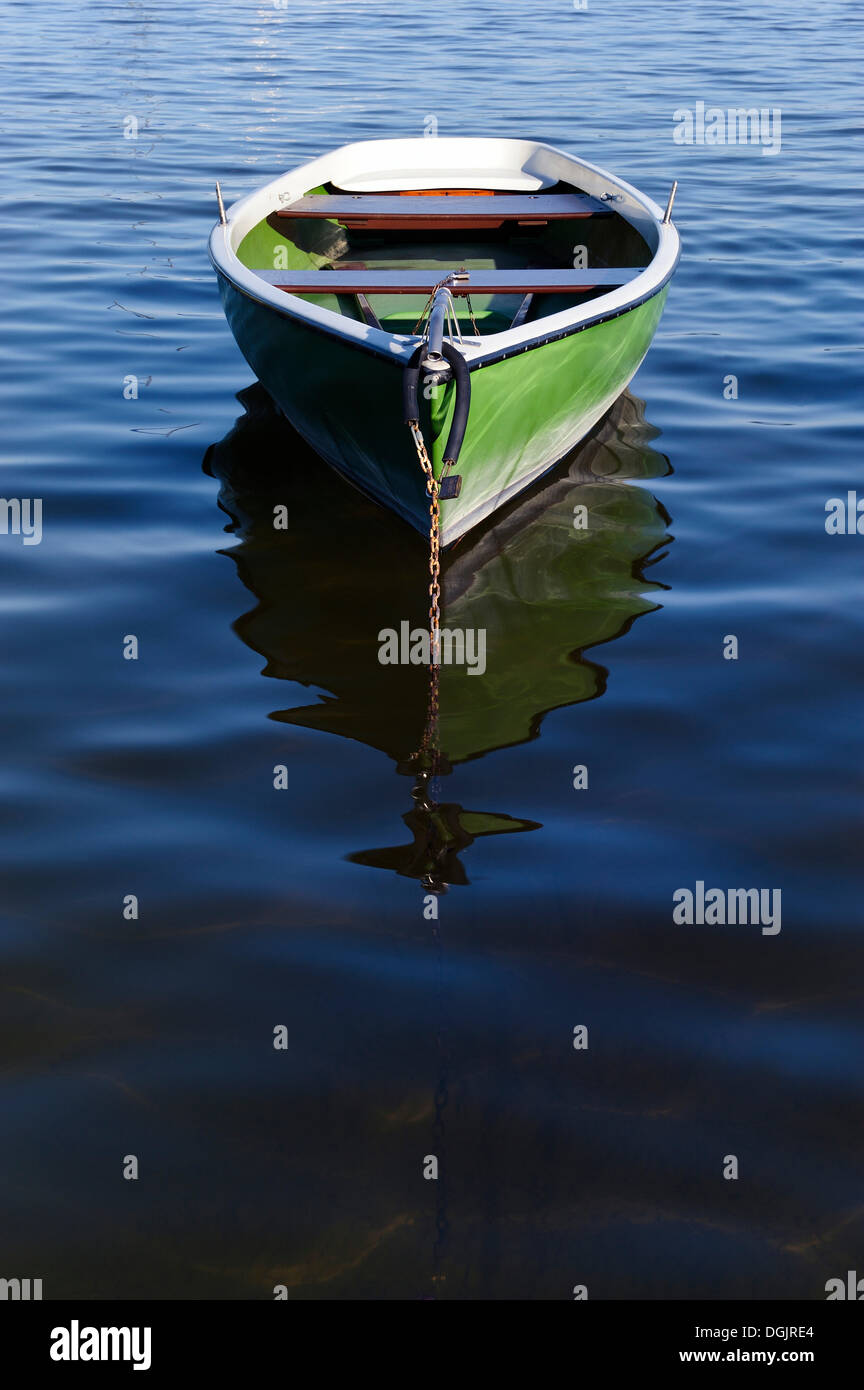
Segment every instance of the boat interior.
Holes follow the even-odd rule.
[[[634,279],[652,260],[652,250],[634,226],[614,210],[614,202],[597,199],[571,184],[559,182],[531,193],[519,188],[382,188],[360,192],[326,183],[280,205],[246,234],[236,251],[240,262],[272,286],[355,320],[395,334],[416,334],[434,287],[452,272],[460,275],[451,285],[459,333],[468,339],[498,333],[586,303]]]

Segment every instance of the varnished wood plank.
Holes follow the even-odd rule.
[[[438,270],[336,270],[304,271],[257,269],[253,273],[275,287],[295,294],[428,294],[445,273]],[[612,288],[626,284],[643,272],[641,267],[607,269],[525,270],[471,270],[466,281],[457,281],[450,286],[453,295],[500,293],[519,294],[583,293],[596,288]]]
[[[279,218],[324,218],[337,220],[348,228],[386,230],[409,228],[428,230],[438,227],[499,227],[509,220],[531,226],[549,221],[611,215],[611,207],[585,194],[532,195],[438,195],[425,193],[409,195],[309,195],[277,210]]]

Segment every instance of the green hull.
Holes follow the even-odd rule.
[[[615,317],[471,370],[471,412],[457,470],[462,480],[459,497],[442,501],[442,540],[447,546],[543,475],[589,432],[629,383],[650,346],[666,297],[665,287],[653,297]],[[296,318],[285,315],[243,293],[220,274],[220,289],[228,322],[246,359],[281,410],[317,453],[356,485],[425,533],[428,522],[428,501],[413,442],[402,420],[402,364]],[[451,382],[421,390],[421,425],[438,475],[454,401],[454,386]]]

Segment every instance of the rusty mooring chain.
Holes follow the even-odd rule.
[[[420,759],[436,748],[439,708],[438,690],[440,659],[440,483],[435,477],[433,466],[428,454],[419,421],[408,421],[420,464],[426,479],[426,489],[429,500],[429,612],[428,616],[430,661],[429,666],[429,687],[425,727],[420,747],[413,757]]]
[[[422,434],[418,391],[421,371],[429,368],[430,338],[429,334],[415,349],[403,373],[403,419],[411,431],[429,499],[429,688],[426,724],[420,748],[413,759],[426,771],[439,764],[437,741],[439,711],[439,672],[441,657],[441,529],[440,504],[442,499],[457,498],[460,494],[462,478],[449,472],[458,459],[466,428],[470,403],[470,381],[467,361],[453,344],[440,341],[436,354],[435,368],[425,380],[440,382],[439,370],[452,372],[455,386],[454,411],[443,452],[443,465],[438,480]],[[467,272],[453,272],[447,280],[467,279]],[[440,321],[436,325],[436,341],[442,328]]]
[[[430,583],[429,588],[430,605],[429,612],[430,647],[430,665],[438,666],[440,617],[440,483],[435,477],[432,463],[428,454],[419,421],[410,421],[409,425],[422,469],[426,479],[426,489],[429,500],[429,543],[430,547],[429,562]]]

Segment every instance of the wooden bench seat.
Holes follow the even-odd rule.
[[[276,288],[295,294],[428,294],[443,277],[442,270],[333,270],[309,271],[256,269],[252,272]],[[608,269],[560,270],[470,270],[466,279],[454,282],[450,287],[453,296],[471,294],[530,294],[583,293],[596,288],[610,289],[625,285],[642,273],[642,267]]]
[[[279,218],[322,218],[335,220],[347,228],[378,230],[420,230],[474,228],[499,228],[507,221],[520,225],[543,225],[552,220],[569,220],[612,215],[612,209],[606,204],[585,194],[453,195],[339,195],[311,194],[277,210]]]

